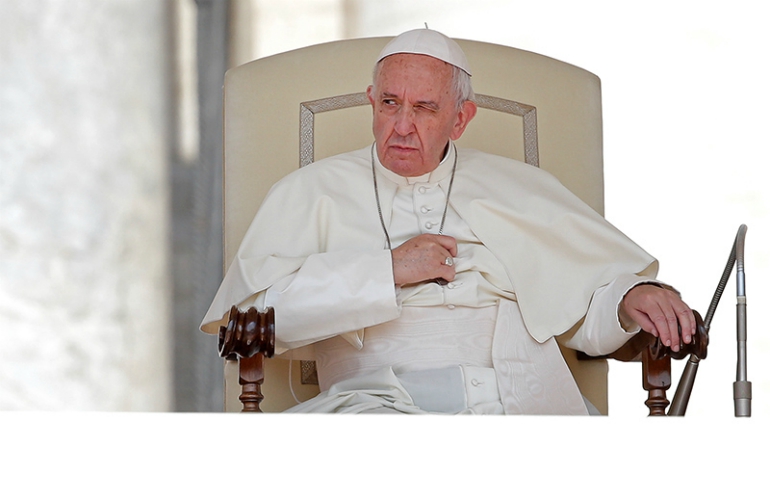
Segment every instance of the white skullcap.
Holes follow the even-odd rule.
[[[471,71],[466,56],[458,44],[448,37],[436,31],[426,28],[422,28],[405,32],[391,40],[383,49],[375,63],[379,63],[383,59],[388,56],[401,53],[426,55],[443,61],[459,68],[471,75]]]

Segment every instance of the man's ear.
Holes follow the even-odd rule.
[[[475,116],[477,112],[477,105],[471,101],[465,101],[457,114],[456,122],[450,135],[450,138],[454,141],[460,138],[470,122]]]
[[[374,108],[375,104],[375,100],[373,97],[373,85],[369,85],[366,91],[367,97],[369,101],[373,108]]]

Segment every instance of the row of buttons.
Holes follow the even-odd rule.
[[[423,185],[419,185],[413,192],[415,205],[424,204],[419,207],[419,213],[425,229],[430,231],[439,226],[440,222],[439,212],[435,210],[434,205],[439,205],[446,202],[446,197],[441,189],[435,186]],[[461,282],[451,282],[444,285],[447,289],[452,290],[461,286]],[[451,310],[457,307],[453,304],[447,304],[446,307]]]
[[[437,216],[438,212],[434,212],[435,208],[433,205],[436,205],[447,200],[440,188],[426,185],[421,185],[414,190],[414,205],[423,204],[419,209],[421,219],[426,230],[430,231],[439,226],[440,226],[440,218]],[[430,218],[427,218],[432,211]]]

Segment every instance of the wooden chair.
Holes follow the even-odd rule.
[[[367,38],[320,44],[253,61],[226,72],[224,92],[224,267],[229,266],[249,225],[268,189],[287,173],[314,160],[372,144],[371,109],[363,92],[371,82],[374,60],[389,38]],[[457,40],[470,60],[479,112],[457,145],[471,147],[538,165],[558,177],[560,181],[600,214],[604,209],[601,94],[599,78],[585,70],[545,56],[505,46],[466,40]],[[301,383],[313,365],[283,358],[261,359],[265,353],[271,357],[275,339],[270,339],[272,313],[240,312],[232,310],[229,330],[222,327],[221,354],[226,357],[226,411],[241,411],[239,385],[243,385],[243,401],[247,412],[261,409],[268,412],[279,412],[295,404],[291,390],[303,401],[317,394],[317,386]],[[639,359],[646,350],[644,365],[654,367],[645,378],[645,388],[651,391],[651,413],[659,414],[666,404],[665,391],[671,381],[665,348],[648,349],[653,339],[641,336],[619,355],[626,360]],[[584,396],[605,415],[607,411],[607,359],[578,359],[578,353],[565,348],[562,352]],[[290,366],[294,373],[289,386]]]

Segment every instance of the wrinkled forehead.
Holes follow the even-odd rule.
[[[382,59],[378,62],[375,77],[375,83],[382,87],[386,85],[405,88],[410,87],[416,89],[443,89],[450,86],[454,67],[441,60],[426,55],[416,54],[394,54]]]

